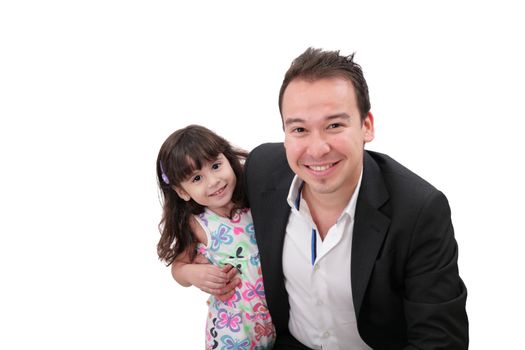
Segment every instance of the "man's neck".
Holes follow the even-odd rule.
[[[308,205],[310,213],[322,239],[325,237],[328,231],[336,222],[348,204],[355,190],[357,183],[352,186],[349,186],[348,191],[331,193],[318,193],[311,191],[306,183],[301,194]]]

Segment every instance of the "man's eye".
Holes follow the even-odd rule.
[[[298,127],[292,130],[294,133],[301,133],[305,131],[306,130],[302,127]]]
[[[341,126],[339,123],[333,123],[329,125],[328,128],[331,129],[337,128]]]
[[[197,182],[201,180],[201,176],[200,175],[196,175],[198,176],[193,177],[192,182]]]

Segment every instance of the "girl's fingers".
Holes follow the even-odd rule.
[[[225,277],[227,282],[232,280],[237,274],[237,272],[238,272],[236,268],[233,268],[226,273],[226,277]]]

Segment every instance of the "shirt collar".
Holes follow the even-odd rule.
[[[299,210],[299,205],[301,201],[301,193],[305,182],[296,175],[295,175],[291,184],[287,198],[288,205],[293,209]],[[363,173],[363,169],[361,169],[359,179],[353,194],[349,201],[349,202],[343,211],[341,217],[346,214],[352,217],[354,216],[359,192],[361,185]]]
[[[287,201],[289,205],[293,210],[294,208],[298,211],[301,197],[301,192],[304,185],[304,181],[301,179],[296,175],[295,175],[292,182],[290,186],[289,192],[287,197]]]

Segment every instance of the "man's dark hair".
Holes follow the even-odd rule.
[[[331,78],[338,77],[349,80],[352,84],[356,94],[356,98],[361,120],[365,119],[370,110],[370,104],[368,87],[361,68],[358,64],[353,61],[354,55],[344,56],[340,55],[339,51],[327,51],[310,47],[303,53],[294,60],[285,75],[279,94],[279,109],[282,117],[282,101],[285,90],[292,80],[299,79],[313,82],[325,78]]]

